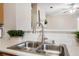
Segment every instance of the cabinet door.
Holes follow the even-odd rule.
[[[1,52],[0,52],[0,56],[17,56],[12,54]]]
[[[3,3],[0,3],[0,24],[3,24],[4,17],[3,16]]]

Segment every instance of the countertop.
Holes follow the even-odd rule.
[[[7,40],[3,39],[5,40],[0,39],[0,51],[2,52],[11,54],[21,56],[42,56],[40,55],[39,55],[31,53],[27,53],[23,52],[10,49],[7,49],[7,47],[9,47],[19,43],[24,42],[22,40],[18,39],[11,40]]]
[[[11,54],[19,56],[41,56],[43,55],[39,55],[31,53],[27,53],[23,52],[10,49],[0,48],[1,53],[2,52]]]
[[[13,50],[13,49],[7,49],[7,47],[13,46],[14,45],[22,42],[25,42],[21,40],[16,40],[14,39],[16,42],[14,42],[14,44],[9,44],[12,43],[13,40],[7,40],[7,43],[6,40],[2,40],[0,41],[0,52],[9,53],[9,54],[17,55],[17,56],[44,56],[39,54],[29,53],[28,52],[22,52],[22,51]],[[52,56],[57,56],[57,55],[52,55]],[[5,41],[5,43],[3,43],[3,41]],[[19,41],[17,42],[17,41]],[[2,42],[1,41],[2,41]]]
[[[54,35],[55,34],[47,33],[46,35],[47,35],[47,36],[49,40],[55,40],[55,41],[57,44],[66,44],[67,45],[67,48],[70,55],[70,56],[79,56],[79,43],[76,42],[74,39],[73,34],[68,34],[66,33],[66,34],[62,34],[60,35],[60,34],[56,34]],[[20,56],[41,56],[42,55],[32,54],[32,53],[19,52],[21,51],[11,50],[11,49],[7,49],[7,47],[13,46],[14,45],[26,41],[28,39],[28,40],[35,39],[35,38],[31,36],[31,34],[28,35],[28,37],[25,37],[25,39],[21,39],[20,37],[19,39],[15,39],[15,38],[14,39],[10,39],[10,40],[9,39],[0,39],[0,51],[2,51],[2,52],[7,52],[7,53],[15,54],[15,55],[20,55]],[[27,35],[26,35],[27,36]]]

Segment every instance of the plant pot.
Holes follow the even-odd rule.
[[[22,40],[24,38],[22,37],[10,37],[10,40]]]

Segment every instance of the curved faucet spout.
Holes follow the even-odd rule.
[[[37,32],[36,31],[36,30],[37,25],[41,24],[40,25],[42,29],[42,32],[41,30],[42,34],[41,38],[42,36],[41,40],[42,38],[41,43],[44,43],[44,27],[42,23],[37,23],[36,24],[36,25],[33,30],[33,33]]]

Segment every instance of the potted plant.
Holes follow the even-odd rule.
[[[75,34],[76,40],[78,43],[79,41],[79,31],[77,31],[73,34]]]
[[[24,35],[24,31],[20,30],[10,30],[7,32],[11,38],[13,37],[17,38],[18,37],[23,37]]]

